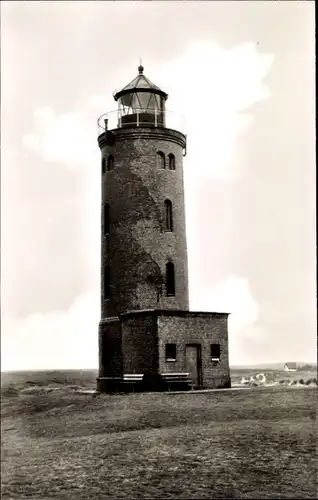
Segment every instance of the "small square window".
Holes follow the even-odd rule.
[[[211,360],[214,362],[219,362],[220,358],[220,344],[211,344]]]
[[[172,343],[167,343],[166,346],[165,355],[166,361],[175,361],[176,359],[176,344]]]

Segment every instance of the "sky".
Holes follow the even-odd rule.
[[[100,315],[99,281],[100,274],[100,156],[97,141],[97,119],[101,114],[117,109],[111,93],[130,82],[136,75],[141,56],[147,77],[169,94],[166,108],[184,116],[188,144],[184,167],[190,298],[190,310],[229,312],[229,351],[231,365],[289,361],[310,362],[315,361],[317,341],[316,320],[315,99],[314,2],[230,2],[137,2],[32,2],[1,1],[1,8],[1,360],[1,370],[77,368],[98,368],[97,332]]]

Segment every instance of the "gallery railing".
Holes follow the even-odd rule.
[[[135,127],[161,127],[168,128],[179,131],[185,134],[186,132],[186,124],[183,116],[175,112],[167,110],[163,111],[156,109],[148,109],[136,108],[127,112],[124,110],[118,109],[101,115],[98,120],[98,136],[102,134],[106,129],[110,130],[118,128]]]

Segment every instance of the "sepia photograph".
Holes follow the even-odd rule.
[[[123,1],[1,1],[1,496],[2,500],[211,499],[314,499],[318,497],[316,402],[317,398],[317,335],[315,1],[236,0],[210,1],[137,0]]]

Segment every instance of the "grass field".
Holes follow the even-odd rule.
[[[28,376],[28,381],[20,375],[14,382],[6,380],[4,384],[14,386],[16,391],[3,396],[1,405],[2,419],[2,499],[70,499],[216,498],[317,498],[316,461],[315,410],[316,390],[310,387],[296,388],[259,388],[202,393],[168,394],[137,394],[94,397],[74,392],[75,386],[91,387],[91,377],[88,372],[82,376],[70,373]],[[52,392],[46,392],[49,385]]]
[[[18,372],[5,372],[1,373],[1,389],[13,388],[13,392],[36,386],[45,386],[50,385],[54,386],[67,385],[79,386],[85,388],[96,389],[96,384],[97,370],[62,370],[58,371],[38,371],[28,372],[24,371]],[[261,373],[265,374],[268,384],[284,382],[288,384],[289,382],[302,380],[306,382],[315,378],[317,382],[317,366],[313,366],[311,370],[298,370],[295,372],[286,372],[282,369],[273,369],[239,368],[231,369],[231,380],[233,386],[240,386],[243,377],[248,378]]]

